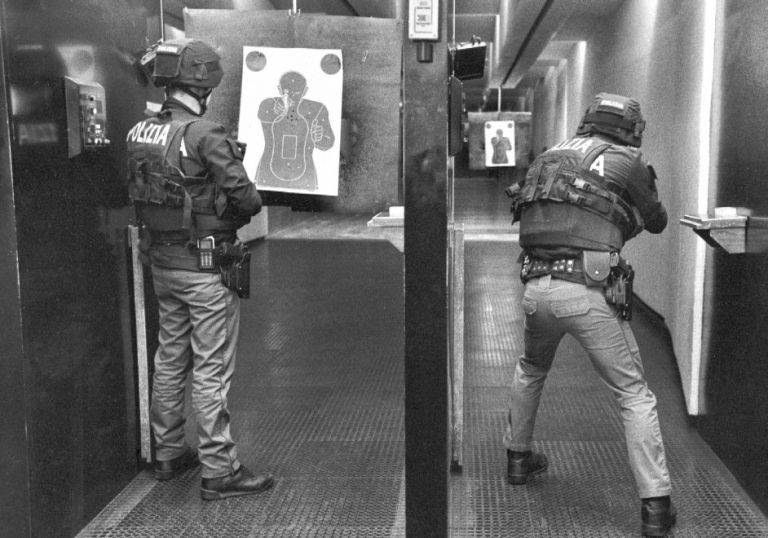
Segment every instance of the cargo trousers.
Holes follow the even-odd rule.
[[[150,419],[156,443],[156,459],[160,461],[172,459],[184,453],[188,447],[185,437],[185,391],[188,374],[192,372],[191,401],[197,424],[198,454],[201,462],[203,478],[214,478],[233,474],[240,467],[236,446],[230,434],[230,416],[227,397],[234,371],[240,318],[240,307],[237,295],[222,284],[220,274],[165,268],[152,265],[154,290],[159,304],[159,341],[154,360],[155,369],[153,379]]]
[[[616,310],[607,303],[602,288],[552,278],[546,275],[527,282],[521,304],[525,312],[524,355],[517,361],[511,388],[510,404],[504,442],[507,449],[515,451],[531,450],[535,420],[546,377],[551,368],[558,344],[566,333],[571,334],[586,351],[593,366],[601,379],[613,393],[619,404],[630,464],[640,498],[670,495],[671,485],[656,407],[656,398],[647,385],[639,349],[629,323],[619,317]]]

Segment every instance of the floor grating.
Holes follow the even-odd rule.
[[[244,464],[269,468],[279,479],[274,489],[263,494],[210,503],[199,500],[199,468],[172,481],[158,484],[146,470],[79,534],[80,538],[329,537],[404,537],[404,420],[402,254],[386,241],[317,241],[284,234],[285,238],[259,242],[253,250],[253,298],[244,303],[240,352],[230,400],[234,419],[233,430]],[[449,518],[452,538],[622,538],[639,536],[639,510],[615,402],[592,371],[582,351],[569,339],[563,341],[545,391],[536,430],[536,447],[550,456],[550,469],[523,487],[511,487],[504,479],[506,462],[502,441],[512,364],[522,352],[522,317],[518,305],[517,244],[477,240],[466,243],[465,304],[465,442],[463,471],[451,475]],[[768,523],[686,420],[673,360],[665,341],[646,325],[641,311],[633,320],[652,389],[657,395],[679,519],[673,538],[768,538]],[[508,214],[472,221],[471,214],[483,211],[459,212],[469,231],[498,227]],[[492,190],[500,186],[493,179],[486,180]]]
[[[610,391],[598,380],[582,350],[568,337],[562,342],[546,384],[535,431],[535,449],[549,455],[549,471],[532,479],[527,486],[511,486],[505,482],[506,460],[502,439],[506,417],[506,402],[514,364],[521,352],[522,322],[517,304],[522,291],[514,264],[520,248],[510,243],[476,242],[466,245],[465,300],[466,349],[464,466],[451,477],[450,525],[452,537],[547,538],[640,537],[640,507],[628,461],[618,409]],[[687,425],[672,355],[664,340],[642,325],[644,316],[640,311],[633,322],[652,390],[656,393],[679,518],[673,538],[729,538],[768,537],[768,521],[744,494],[730,474],[693,429]]]

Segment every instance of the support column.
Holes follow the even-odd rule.
[[[446,187],[447,170],[448,80],[447,21],[448,1],[440,2],[440,39],[432,44],[432,62],[417,61],[426,57],[421,49],[405,35],[403,49],[403,124],[405,219],[404,240],[405,262],[405,374],[406,500],[406,535],[410,537],[444,537],[448,535],[448,486],[449,464],[448,450],[447,301],[447,210]]]
[[[26,422],[26,403],[21,326],[21,316],[15,208],[12,175],[8,102],[6,93],[5,52],[5,39],[0,39],[0,141],[0,234],[0,295],[3,301],[3,307],[0,311],[0,347],[2,354],[0,361],[0,412],[0,482],[3,486],[0,490],[0,520],[4,535],[22,537],[31,536],[31,517],[28,448]],[[4,7],[0,6],[1,35],[6,35]]]

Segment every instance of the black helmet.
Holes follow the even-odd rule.
[[[211,89],[218,86],[223,76],[223,71],[219,63],[220,57],[209,45],[199,40],[182,38],[166,41],[156,46],[152,78],[156,86],[173,86],[207,88]]]
[[[635,99],[613,94],[599,93],[593,99],[578,127],[577,134],[587,134],[598,132],[609,136],[625,144],[636,147],[640,147],[645,124],[641,114],[639,102]]]

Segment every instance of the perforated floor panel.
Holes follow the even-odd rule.
[[[234,433],[244,464],[269,468],[278,478],[276,487],[267,493],[208,503],[199,499],[199,469],[192,470],[172,481],[160,484],[144,471],[79,535],[83,538],[270,537],[404,537],[403,466],[404,462],[402,254],[386,242],[291,240],[257,243],[253,255],[254,287],[251,299],[243,303],[241,350],[230,398]],[[522,321],[517,303],[521,289],[516,276],[517,245],[507,242],[471,242],[466,244],[466,302],[465,447],[462,473],[451,475],[450,527],[452,537],[584,538],[588,537],[639,537],[639,505],[627,461],[622,429],[614,401],[592,371],[582,351],[570,338],[563,341],[546,387],[537,423],[536,446],[550,457],[550,469],[523,487],[512,487],[505,482],[505,455],[502,443],[508,385],[514,358],[522,352]],[[639,311],[633,323],[652,389],[657,395],[679,517],[675,538],[737,538],[768,537],[768,524],[686,420],[680,386],[668,342],[649,314]]]
[[[212,502],[199,499],[200,468],[168,482],[158,483],[146,470],[79,535],[83,537],[147,538],[370,537],[402,536],[402,488],[404,461],[403,294],[401,253],[386,241],[332,241],[272,240],[259,242],[252,247],[252,297],[242,303],[241,337],[233,386],[229,396],[233,433],[243,465],[268,469],[277,477],[276,487],[265,493]],[[195,439],[192,416],[188,422],[188,438]]]
[[[523,290],[517,276],[519,247],[512,243],[474,242],[466,244],[465,302],[466,390],[464,466],[461,473],[452,475],[450,512],[452,537],[586,538],[591,537],[640,537],[640,507],[628,461],[618,409],[611,393],[598,379],[581,348],[568,336],[561,344],[545,388],[536,426],[535,447],[549,456],[550,468],[523,487],[505,483],[506,459],[502,438],[513,361],[522,353],[522,318],[518,302]],[[657,398],[679,520],[672,537],[709,538],[768,537],[768,523],[712,452],[686,420],[679,379],[668,342],[650,312],[639,311],[632,324],[642,353],[649,382]]]

